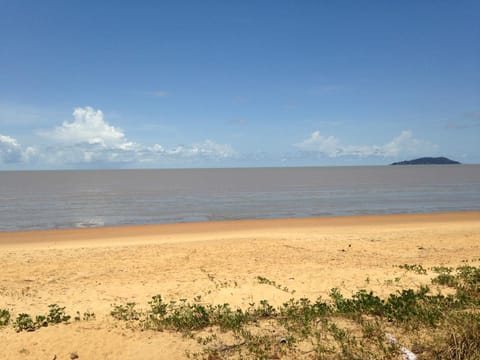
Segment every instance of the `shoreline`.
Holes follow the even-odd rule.
[[[83,228],[45,229],[5,231],[0,231],[0,247],[4,245],[55,242],[87,241],[98,239],[118,239],[135,237],[140,238],[159,236],[203,234],[222,232],[237,232],[243,230],[263,230],[279,228],[325,227],[346,226],[367,226],[423,223],[480,220],[480,211],[463,211],[457,212],[416,213],[332,216],[264,219],[250,219],[215,221],[185,222],[179,223],[126,225]]]

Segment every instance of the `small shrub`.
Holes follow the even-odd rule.
[[[47,327],[48,325],[48,321],[46,316],[42,315],[37,315],[35,319],[35,327],[38,328],[43,327]]]
[[[15,330],[18,332],[25,331],[35,331],[37,327],[36,326],[33,320],[29,314],[24,313],[20,313],[17,317],[13,325]]]
[[[47,316],[46,317],[46,321],[50,324],[57,324],[70,321],[71,316],[65,314],[65,307],[61,307],[56,304],[53,304],[49,305],[49,312]]]
[[[253,315],[257,318],[269,318],[275,315],[276,311],[274,307],[269,304],[267,300],[261,300],[259,306],[253,310]]]
[[[219,326],[222,331],[231,330],[237,330],[241,328],[241,326],[250,320],[250,315],[249,311],[245,312],[240,309],[232,310],[228,304],[224,304],[222,305],[218,305],[213,307],[209,307],[210,319],[211,323]]]
[[[456,276],[446,273],[441,273],[435,277],[431,280],[433,285],[434,284],[450,287],[454,287],[458,284]]]
[[[9,311],[5,309],[0,309],[0,327],[3,326],[5,326],[9,324],[11,316]]]
[[[453,269],[452,267],[438,266],[436,266],[430,269],[436,273],[441,274],[448,274],[452,273]]]
[[[183,331],[198,330],[208,326],[210,322],[209,315],[207,308],[199,304],[188,304],[185,299],[182,299],[178,305],[174,302],[169,305],[169,314],[164,320],[165,324],[172,327],[178,331]]]
[[[159,316],[163,317],[166,315],[167,311],[168,304],[164,303],[160,294],[152,297],[152,299],[149,303],[151,310],[152,313]]]
[[[112,305],[113,309],[111,310],[111,314],[115,319],[120,320],[139,320],[140,318],[140,313],[135,309],[136,303],[132,302],[130,302],[125,305],[115,305],[117,304]]]

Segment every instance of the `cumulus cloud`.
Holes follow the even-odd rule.
[[[84,108],[76,108],[73,113],[73,122],[64,121],[62,125],[50,130],[40,132],[39,134],[50,141],[48,148],[42,155],[42,161],[51,164],[96,164],[109,165],[135,163],[158,163],[165,160],[205,158],[203,159],[220,159],[235,156],[235,150],[228,144],[221,144],[208,140],[196,144],[171,148],[165,148],[161,145],[157,144],[150,146],[145,145],[128,140],[123,130],[111,125],[105,120],[103,112],[89,107]]]
[[[382,145],[356,145],[342,144],[338,138],[334,136],[324,136],[318,131],[314,131],[309,137],[296,145],[296,147],[304,151],[318,153],[331,158],[346,156],[355,157],[368,157],[372,156],[391,157],[408,156],[429,154],[436,151],[437,147],[431,143],[414,138],[411,131],[403,131],[389,142]]]
[[[124,133],[119,129],[112,126],[105,121],[102,110],[95,110],[89,106],[84,108],[76,108],[73,113],[74,120],[71,122],[66,121],[60,126],[48,131],[41,132],[41,135],[48,137],[56,141],[65,143],[76,144],[80,143],[97,144],[106,147],[122,147],[126,142]]]
[[[28,147],[25,149],[19,144],[17,140],[9,136],[3,135],[0,134],[0,163],[9,164],[15,164],[27,162],[36,155],[35,149],[31,147]]]
[[[5,163],[13,163],[20,162],[22,157],[22,150],[16,139],[8,136],[0,135],[0,159]]]

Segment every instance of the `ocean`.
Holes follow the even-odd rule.
[[[0,231],[89,227],[246,219],[385,214],[441,212],[455,212],[473,210],[480,210],[480,165],[443,165],[425,166],[409,166],[314,167],[296,168],[185,169],[162,170],[0,171]]]

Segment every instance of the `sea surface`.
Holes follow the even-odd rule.
[[[199,221],[349,215],[442,212],[455,212],[480,209],[480,165],[443,165],[425,166],[405,166],[277,168],[133,170],[31,171],[0,171],[0,231],[63,228],[77,228],[136,224],[171,223]]]

